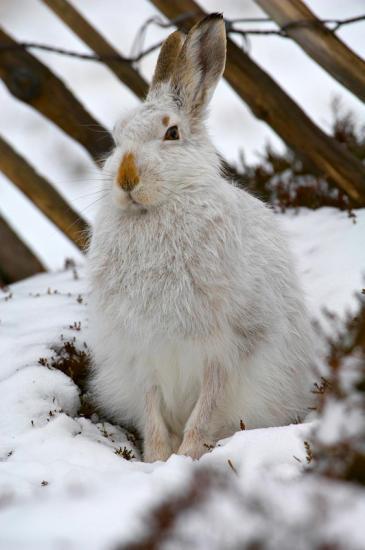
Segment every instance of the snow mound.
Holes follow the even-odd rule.
[[[91,549],[130,548],[143,537],[157,548],[182,548],[215,549],[245,547],[301,549],[317,548],[336,543],[336,547],[364,548],[365,491],[349,484],[341,484],[304,472],[307,458],[304,442],[310,435],[314,423],[247,431],[239,431],[196,462],[186,457],[173,455],[166,463],[144,464],[134,440],[123,428],[99,420],[95,414],[85,414],[83,396],[77,384],[57,366],[61,356],[59,350],[67,343],[86,354],[87,291],[83,266],[69,267],[59,272],[39,275],[14,285],[0,296],[0,547],[6,549]],[[340,315],[355,308],[354,294],[362,288],[365,269],[365,210],[356,211],[356,224],[345,214],[330,208],[278,216],[289,234],[313,316],[323,322],[321,310],[324,306]]]

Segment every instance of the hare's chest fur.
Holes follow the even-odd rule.
[[[119,319],[123,329],[136,333],[144,329],[173,337],[207,337],[218,330],[218,326],[224,316],[224,309],[229,300],[229,295],[233,290],[227,277],[228,270],[224,235],[220,237],[216,227],[222,219],[217,215],[203,219],[192,218],[188,216],[171,216],[167,224],[148,214],[121,219],[118,234],[111,237],[109,232],[99,231],[97,238],[105,236],[104,241],[99,243],[98,254],[91,253],[91,263],[94,286],[105,309],[109,311],[115,319]]]

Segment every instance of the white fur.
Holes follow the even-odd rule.
[[[311,400],[313,353],[312,332],[287,244],[273,213],[260,201],[220,177],[218,158],[204,127],[203,118],[198,126],[175,101],[166,83],[116,129],[116,147],[104,168],[105,178],[109,180],[94,227],[88,256],[91,285],[90,312],[90,340],[94,357],[92,390],[101,408],[121,424],[136,426],[145,436],[149,429],[156,434],[156,451],[145,450],[148,459],[165,458],[180,447],[180,452],[198,457],[204,450],[190,449],[195,436],[213,443],[239,429],[241,419],[248,428],[283,425],[305,415]],[[126,150],[134,152],[141,180],[132,194],[133,202],[114,180],[119,165]],[[180,141],[163,141],[165,130],[162,120],[167,115],[170,119],[169,126],[178,125],[181,136]],[[212,375],[203,379],[208,367]]]

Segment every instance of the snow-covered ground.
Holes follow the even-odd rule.
[[[155,505],[193,487],[199,501],[176,525],[176,539],[165,548],[231,549],[246,548],[254,541],[267,540],[263,548],[284,549],[312,549],[336,542],[340,548],[359,549],[365,547],[365,493],[354,486],[326,481],[303,472],[306,461],[305,442],[314,423],[238,432],[196,462],[186,457],[173,455],[166,463],[146,464],[140,461],[138,451],[122,429],[94,417],[88,418],[79,415],[80,399],[78,388],[68,376],[44,363],[55,355],[54,348],[74,339],[76,348],[83,350],[87,323],[87,292],[84,267],[80,266],[40,275],[16,284],[0,296],[0,548],[5,550],[102,549],[126,548],[149,528],[149,513]],[[355,224],[346,214],[333,209],[321,209],[317,211],[301,210],[298,214],[280,215],[298,259],[300,275],[307,294],[313,317],[318,319],[323,306],[343,316],[346,310],[355,308],[354,293],[361,289],[365,270],[365,209],[357,211]],[[124,448],[136,457],[128,461],[120,455]]]

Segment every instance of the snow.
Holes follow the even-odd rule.
[[[108,549],[137,540],[148,528],[148,516],[154,506],[187,490],[193,482],[199,488],[199,475],[208,476],[202,487],[202,501],[176,523],[175,539],[163,548],[221,549],[247,545],[258,537],[267,537],[267,548],[315,548],[319,541],[328,543],[335,541],[348,549],[364,547],[365,492],[351,485],[332,482],[304,473],[306,454],[304,444],[317,420],[298,425],[238,432],[196,462],[187,457],[173,455],[166,463],[146,464],[140,461],[139,453],[122,428],[102,421],[95,414],[90,418],[81,417],[79,389],[70,378],[58,370],[39,364],[39,358],[50,358],[62,342],[75,339],[75,346],[82,350],[87,336],[87,292],[84,267],[81,262],[77,267],[39,275],[11,286],[0,298],[1,361],[0,368],[0,549]],[[354,293],[360,290],[365,266],[364,230],[365,209],[356,212],[356,223],[345,214],[334,209],[324,209],[277,215],[290,237],[293,250],[298,259],[301,280],[307,292],[312,315],[323,323],[321,308],[325,306],[341,316],[355,307]],[[128,461],[115,452],[125,447],[136,457]]]
[[[301,208],[300,215],[290,210],[280,216],[281,221],[289,236],[312,314],[315,319],[320,319],[323,325],[326,320],[323,314],[323,308],[331,312],[338,313],[342,318],[346,312],[354,312],[358,306],[355,294],[360,292],[365,284],[365,219],[364,210],[357,210],[354,222],[350,219],[347,212],[341,212],[332,208],[321,208],[320,212]]]

